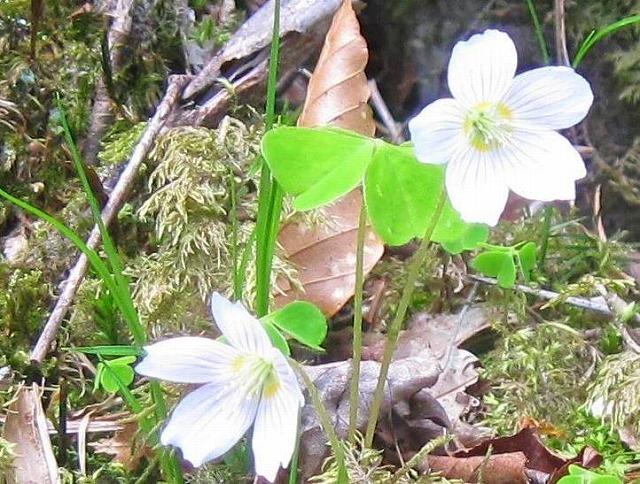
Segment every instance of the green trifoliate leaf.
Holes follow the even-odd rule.
[[[111,393],[117,392],[120,387],[118,380],[126,387],[130,385],[134,379],[134,371],[130,365],[136,360],[136,356],[125,356],[111,360],[107,360],[103,361],[98,364],[98,372],[96,377],[104,390]]]
[[[512,287],[516,279],[516,269],[513,257],[509,252],[497,250],[493,250],[478,255],[473,262],[475,269],[488,276],[497,278],[499,286],[505,288]]]
[[[324,351],[320,346],[327,334],[327,322],[322,312],[312,303],[305,301],[294,301],[286,306],[262,318],[263,323],[271,324],[304,345],[320,351]]]
[[[367,169],[364,182],[365,199],[369,216],[376,231],[388,245],[401,245],[414,238],[423,237],[435,212],[444,188],[445,166],[426,164],[417,162],[411,145],[396,146],[381,142],[373,155],[373,160]],[[488,227],[480,225],[472,225],[465,223],[447,200],[432,237],[433,241],[441,243],[451,254],[475,248],[478,242],[485,240],[488,235]]]
[[[283,127],[267,132],[262,143],[262,153],[275,178],[286,192],[296,196],[293,206],[298,210],[307,210],[325,205],[344,195],[359,185],[372,158],[377,141],[353,132],[331,128],[305,128]]]
[[[444,166],[418,163],[410,145],[396,146],[348,131],[331,128],[303,128],[283,127],[267,133],[263,139],[262,150],[265,159],[276,179],[285,191],[295,196],[294,207],[299,210],[307,210],[328,204],[352,190],[364,179],[365,200],[369,216],[375,229],[388,245],[401,245],[416,237],[423,237],[435,211],[444,187]],[[447,201],[431,240],[441,243],[451,254],[475,248],[478,242],[486,239],[488,231],[487,227],[466,224]]]

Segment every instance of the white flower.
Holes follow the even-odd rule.
[[[155,378],[181,383],[202,384],[202,386],[188,394],[175,408],[161,434],[161,444],[179,446],[184,457],[197,467],[226,453],[240,440],[253,423],[252,445],[256,473],[273,482],[280,467],[288,466],[295,447],[299,410],[304,400],[294,373],[282,353],[272,345],[266,332],[259,321],[249,314],[240,302],[233,304],[215,292],[211,301],[212,313],[219,328],[229,344],[202,337],[180,337],[168,339],[145,347],[146,355],[136,368],[138,373]]]
[[[593,95],[588,82],[571,68],[556,66],[535,69],[516,76],[517,56],[514,44],[507,34],[496,30],[488,30],[455,45],[448,68],[448,86],[454,98],[436,100],[408,123],[417,158],[422,162],[438,164],[446,163],[446,188],[452,204],[466,221],[496,224],[505,206],[510,189],[520,196],[534,200],[573,200],[575,196],[575,180],[584,177],[586,172],[583,160],[567,139],[554,131],[572,126],[585,117],[593,101]]]

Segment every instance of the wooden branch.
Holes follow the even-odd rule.
[[[184,91],[185,99],[200,97],[204,94],[205,99],[210,98],[213,93],[207,93],[221,76],[223,65],[252,57],[261,51],[268,48],[271,42],[274,2],[272,0],[267,3],[241,25],[229,41],[188,85]],[[290,33],[305,34],[316,26],[321,20],[326,20],[328,30],[328,23],[340,4],[342,0],[282,0],[280,38]],[[283,57],[288,55],[288,50],[282,49]]]
[[[567,66],[571,66],[568,54],[565,23],[565,0],[555,0],[554,11],[554,19],[556,52],[556,56],[559,64]]]
[[[616,295],[609,295],[609,301],[606,297],[601,297],[602,302],[591,299],[569,296],[562,301],[579,308],[584,309],[614,317],[617,317],[622,310],[619,305],[623,303],[626,308],[626,304]],[[550,290],[532,288],[524,285],[516,284],[511,289],[549,301],[561,296],[561,294]],[[497,286],[498,282],[496,279],[478,275],[467,275],[467,279]],[[640,324],[640,314],[635,314],[633,320],[636,324]],[[611,308],[613,300],[618,306]]]
[[[226,66],[218,79],[224,78],[226,86],[222,87],[220,82],[209,91],[207,100],[195,105],[185,104],[174,112],[167,126],[196,126],[215,127],[229,110],[229,106],[234,103],[260,106],[264,105],[264,97],[268,72],[268,47],[236,66]],[[304,35],[292,34],[283,39],[281,46],[283,54],[280,61],[278,90],[285,85],[291,77],[298,74],[299,66],[307,60],[309,56],[318,51],[325,37],[328,25],[320,24],[316,28],[312,29]]]
[[[103,211],[102,216],[105,226],[109,226],[125,202],[142,163],[150,150],[155,139],[161,130],[177,102],[181,99],[182,91],[188,80],[185,76],[171,76],[169,80],[168,88],[166,93],[136,146],[126,167],[120,176]],[[71,304],[86,273],[88,266],[88,259],[83,253],[77,260],[68,277],[64,282],[60,284],[61,293],[30,356],[32,364],[38,365],[42,363]],[[95,224],[87,242],[88,246],[94,249],[98,247],[101,239],[98,227]]]
[[[95,93],[90,120],[90,124],[83,148],[83,161],[88,165],[98,165],[97,157],[102,139],[106,131],[113,121],[113,111],[114,101],[112,97],[112,93],[108,87],[112,82],[112,75],[121,70],[125,61],[124,49],[129,42],[132,26],[132,16],[133,0],[114,0],[105,2],[109,16],[112,20],[106,40],[109,51],[108,59],[103,59],[103,70],[101,75],[98,79],[95,88]]]

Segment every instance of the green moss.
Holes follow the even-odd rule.
[[[569,433],[574,431],[572,420],[577,410],[586,399],[586,387],[589,368],[595,364],[593,352],[580,333],[561,323],[548,322],[532,327],[524,328],[513,332],[509,329],[505,332],[500,331],[502,337],[497,346],[484,361],[485,366],[482,376],[494,384],[491,393],[484,399],[488,410],[483,424],[493,427],[504,433],[509,433],[518,429],[521,419],[527,417],[545,421]]]
[[[2,476],[7,475],[9,470],[14,458],[15,458],[14,445],[6,440],[0,436],[0,483],[4,484],[4,480]]]
[[[169,130],[159,138],[149,158],[155,168],[149,180],[150,194],[137,213],[141,218],[153,221],[155,228],[154,250],[133,260],[129,272],[135,278],[134,293],[136,303],[146,321],[162,321],[164,325],[174,320],[173,330],[180,328],[186,310],[194,311],[188,319],[203,320],[209,326],[205,302],[212,290],[227,292],[233,283],[233,253],[240,254],[249,239],[256,210],[255,201],[247,196],[254,181],[246,175],[258,151],[259,132],[248,128],[238,121],[228,118],[217,131],[200,128],[178,128]],[[238,216],[241,220],[237,227],[237,241],[233,236],[231,182],[236,184]],[[232,250],[235,243],[237,251]]]
[[[637,435],[640,430],[640,417],[637,412],[640,407],[640,356],[634,351],[629,350],[608,356],[599,368],[595,378],[589,389],[589,396],[586,407],[592,411],[597,417],[601,417],[603,422],[610,425],[612,429],[629,429]]]
[[[106,165],[119,165],[128,160],[132,152],[144,131],[148,123],[143,122],[132,125],[127,122],[118,122],[111,128],[111,132],[103,142],[101,151],[99,155],[100,160]]]
[[[6,361],[2,364],[8,364],[20,372],[29,363],[26,355],[34,341],[34,337],[38,334],[50,300],[50,287],[43,279],[42,272],[37,269],[13,269],[0,263],[0,331],[2,335],[0,339],[0,354],[5,355]]]

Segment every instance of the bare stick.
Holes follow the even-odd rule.
[[[565,19],[565,0],[555,0],[554,16],[555,32],[556,54],[559,64],[567,66],[570,66],[569,56],[568,54],[566,38]]]
[[[565,299],[564,302],[577,307],[604,314],[610,315],[614,315],[607,304],[594,301],[589,299],[570,296]],[[513,287],[514,290],[535,296],[541,299],[548,300],[552,300],[562,295],[559,293],[543,289],[537,289],[518,284]],[[476,275],[469,275],[468,278],[474,281],[477,281],[493,285],[497,285],[497,279]]]
[[[158,134],[181,96],[183,88],[188,80],[185,76],[170,76],[166,93],[136,146],[126,167],[119,178],[102,213],[105,226],[109,226],[123,205],[134,182],[139,168],[145,158]],[[88,266],[88,258],[82,253],[71,270],[67,279],[61,285],[61,293],[30,356],[31,363],[38,365],[42,363],[71,304],[86,273]],[[98,227],[95,224],[87,242],[88,246],[94,249],[99,245],[101,239]]]
[[[397,123],[394,119],[378,89],[377,84],[375,80],[369,80],[368,85],[371,96],[371,103],[389,132],[391,141],[398,144],[405,141]]]
[[[104,2],[109,10],[108,15],[113,20],[107,34],[107,47],[109,51],[108,58],[103,59],[103,72],[96,82],[94,101],[88,131],[83,150],[83,160],[88,165],[99,165],[97,157],[100,148],[100,143],[106,131],[113,121],[112,78],[114,74],[122,70],[124,63],[129,61],[125,54],[125,48],[129,42],[133,22],[132,17],[133,0],[117,0],[119,1]]]

